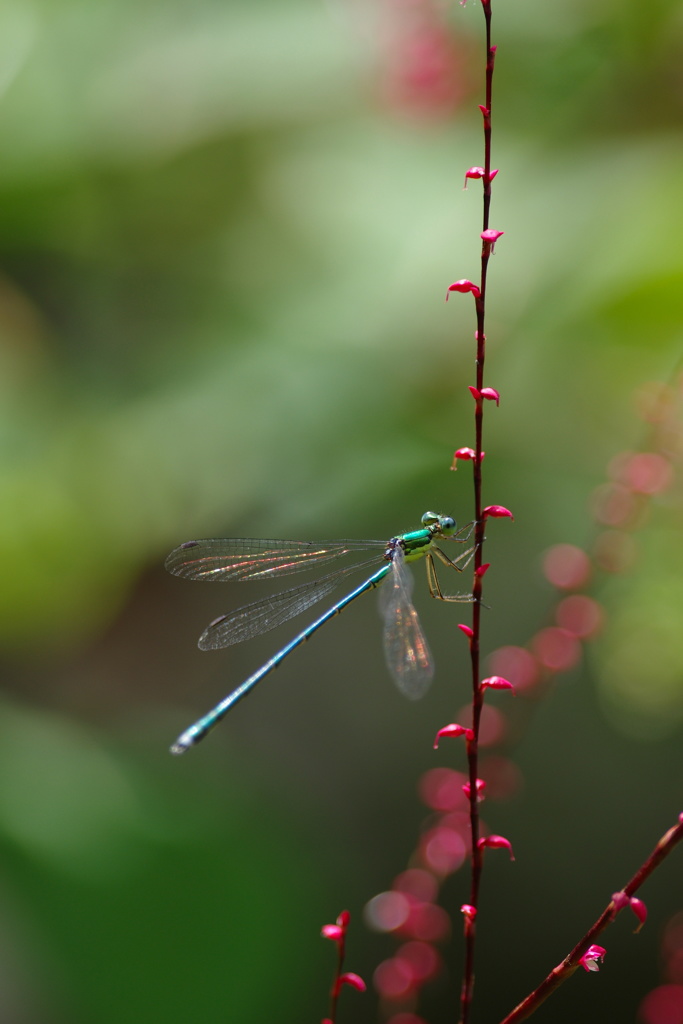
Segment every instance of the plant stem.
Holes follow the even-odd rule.
[[[476,388],[479,396],[475,398],[475,456],[473,463],[475,518],[475,539],[472,627],[470,645],[472,684],[472,728],[475,736],[468,746],[469,790],[469,807],[471,834],[471,867],[470,904],[477,908],[483,863],[483,853],[478,844],[480,829],[477,786],[479,753],[478,744],[483,698],[480,682],[480,646],[481,602],[483,578],[479,572],[482,562],[485,526],[482,498],[483,400],[481,393],[484,386],[486,287],[491,245],[485,240],[482,244],[480,294],[475,298],[477,326],[476,341]],[[482,111],[484,122],[483,232],[488,229],[491,197],[491,107],[495,49],[491,43],[491,0],[481,0],[485,19],[486,39],[485,103]],[[468,1024],[473,997],[476,921],[471,920],[465,930],[465,960],[461,999],[461,1024]]]
[[[615,917],[614,903],[611,901],[600,916],[579,941],[571,952],[552,970],[538,987],[532,992],[509,1014],[504,1018],[501,1024],[517,1024],[526,1019],[565,981],[572,975],[579,965],[580,959],[589,947]],[[683,838],[683,814],[678,824],[670,829],[659,841],[653,851],[622,890],[627,896],[632,896],[672,850]]]

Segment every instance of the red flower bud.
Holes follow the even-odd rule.
[[[487,847],[492,848],[504,848],[508,850],[510,854],[510,859],[514,861],[514,857],[511,844],[505,837],[498,835],[490,835],[490,836],[480,838],[477,843],[477,848],[482,849]]]
[[[450,467],[454,472],[457,468],[457,460],[476,460],[476,453],[471,447],[463,447],[454,452],[452,465]],[[485,452],[481,451],[481,459],[485,458]]]
[[[481,390],[481,396],[486,399],[491,401],[495,401],[497,406],[499,406],[500,400],[500,395],[498,391],[494,388],[486,387]]]
[[[630,904],[631,909],[640,922],[635,931],[638,932],[645,922],[647,918],[647,909],[645,904],[641,900],[636,897],[631,897]]]
[[[640,922],[638,926],[635,930],[636,934],[641,929],[647,918],[647,909],[644,903],[636,897],[630,897],[622,891],[612,893],[612,902],[614,906],[611,917],[614,919],[619,912],[626,907],[629,906]]]
[[[484,792],[486,788],[486,782],[481,779],[476,779],[476,794],[477,802],[481,802],[484,798]],[[467,782],[460,787],[469,801],[471,792],[471,787],[469,782]]]
[[[469,638],[473,638],[474,634],[473,630],[468,626],[464,624],[458,624],[458,628]]]
[[[485,175],[485,169],[482,167],[475,166],[468,169],[465,173],[465,179],[464,190],[467,190],[468,184],[468,179],[474,179],[483,178]]]
[[[366,984],[360,976],[354,973],[348,972],[340,976],[339,981],[340,984],[346,984],[363,993],[366,989]]]
[[[495,244],[498,238],[504,234],[504,232],[491,229],[484,230],[480,236],[485,243],[489,245],[491,254],[493,254]]]
[[[483,679],[480,684],[480,689],[483,690],[487,688],[498,689],[496,690],[508,689],[514,692],[514,688],[513,684],[502,676],[496,675]]]
[[[479,578],[483,577],[490,567],[490,563],[484,563],[475,570],[474,575]]]
[[[491,517],[495,518],[508,517],[514,520],[514,517],[510,510],[500,505],[491,505],[483,508],[483,514],[484,518]]]
[[[446,301],[448,300],[450,293],[457,292],[465,294],[470,292],[474,295],[475,299],[479,297],[481,293],[479,287],[468,279],[460,279],[449,286],[447,290]]]
[[[324,925],[321,931],[321,936],[337,942],[342,940],[344,936],[344,929],[335,924]]]
[[[468,742],[474,739],[474,733],[472,729],[464,727],[456,723],[452,723],[442,728],[437,732],[433,746],[434,749],[438,749],[440,737],[455,737],[464,736]]]

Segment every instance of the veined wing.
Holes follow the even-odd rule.
[[[215,619],[202,633],[198,644],[201,650],[220,649],[262,634],[289,620],[326,597],[347,575],[360,569],[377,568],[377,559],[373,558],[335,571],[323,577],[241,607],[233,612]]]
[[[401,547],[397,547],[393,552],[392,571],[384,586],[382,596],[382,608],[385,622],[384,633],[384,648],[387,665],[400,691],[407,697],[414,700],[422,697],[428,688],[433,677],[433,665],[428,645],[411,600],[413,580],[404,558]]]
[[[225,539],[206,539],[186,542],[172,551],[165,561],[165,568],[173,574],[187,579],[209,581],[227,581],[276,578],[305,570],[315,565],[329,562],[342,557],[351,552],[386,548],[386,542],[377,540],[294,541],[290,540],[229,538]]]
[[[187,580],[206,580],[220,583],[226,580],[260,580],[275,579],[293,572],[300,572],[314,565],[333,561],[352,552],[386,548],[386,541],[272,541],[259,538],[253,539],[241,537],[201,541],[187,541],[171,552],[165,563],[167,570]]]

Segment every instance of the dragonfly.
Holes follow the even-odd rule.
[[[248,695],[261,680],[281,664],[284,659],[357,598],[383,584],[381,608],[384,621],[384,648],[387,665],[400,691],[411,700],[421,697],[430,685],[434,672],[430,651],[411,598],[413,581],[407,564],[424,558],[430,595],[442,601],[472,602],[472,594],[443,594],[437,574],[434,559],[461,573],[474,555],[472,547],[452,559],[437,545],[443,541],[468,542],[474,524],[458,529],[454,517],[428,511],[421,517],[422,528],[392,537],[389,541],[373,540],[306,541],[240,538],[189,540],[173,550],[164,563],[169,572],[184,579],[219,582],[275,579],[333,562],[353,552],[374,551],[374,557],[335,569],[323,576],[246,605],[214,619],[202,633],[197,644],[201,650],[221,649],[260,635],[284,623],[321,601],[351,574],[372,569],[370,575],[303,630],[211,710],[181,734],[171,748],[171,753],[180,755],[203,739],[239,701]]]

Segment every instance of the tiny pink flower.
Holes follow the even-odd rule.
[[[495,518],[508,517],[514,519],[512,512],[508,509],[499,505],[491,505],[483,508],[483,514],[484,518],[491,517]]]
[[[469,638],[472,638],[474,635],[472,628],[465,624],[458,624],[458,628]]]
[[[612,894],[611,900],[614,905],[614,908],[611,915],[613,920],[616,917],[617,913],[629,905],[630,899],[623,891],[619,891]]]
[[[511,844],[505,837],[498,835],[490,835],[490,836],[480,838],[477,843],[477,849],[492,848],[504,848],[508,850],[510,855],[510,859],[514,861],[514,857]]]
[[[642,928],[647,918],[647,908],[643,901],[635,897],[630,897],[622,891],[612,893],[612,902],[614,906],[611,917],[614,919],[619,912],[626,907],[630,907],[637,918],[639,922],[636,933]]]
[[[490,567],[490,563],[484,563],[475,570],[474,575],[480,578],[484,576]]]
[[[486,174],[484,167],[475,166],[468,169],[465,173],[465,182],[463,190],[467,190],[468,184],[468,179],[476,179],[483,178]]]
[[[471,447],[463,447],[454,452],[452,465],[450,467],[454,472],[457,468],[457,464],[458,460],[462,460],[466,461],[469,460],[476,461],[476,453]],[[481,452],[481,461],[485,456],[485,452]]]
[[[347,929],[350,921],[350,912],[344,909],[338,916],[335,923],[326,925],[321,930],[321,936],[337,942],[343,941]]]
[[[475,400],[482,398],[482,394],[475,386],[468,386],[468,389],[472,395]]]
[[[647,908],[643,901],[642,901],[636,897],[631,897],[630,902],[630,907],[640,923],[639,924],[635,931],[638,932],[644,924],[647,918]]]
[[[497,169],[493,169],[489,172],[488,176],[488,180],[489,182],[493,180],[497,175],[500,171]]]
[[[501,676],[496,675],[483,679],[480,684],[480,689],[482,690],[489,688],[499,690],[507,689],[515,693],[515,689],[512,683],[503,677]]]
[[[457,737],[464,736],[468,742],[474,739],[474,733],[472,729],[463,726],[456,723],[452,723],[442,728],[437,732],[433,746],[434,749],[438,749],[440,737]]]
[[[587,971],[591,972],[595,972],[599,971],[599,961],[602,961],[606,952],[605,948],[598,945],[591,945],[579,960],[580,965]]]
[[[478,105],[480,110],[486,119],[490,114],[490,109],[485,106],[480,104],[481,105]]]
[[[470,292],[474,295],[475,299],[479,297],[481,293],[479,287],[468,279],[460,279],[449,286],[447,290],[446,302],[452,292],[456,292],[465,294]]]
[[[463,904],[460,909],[464,917],[464,930],[465,936],[469,936],[472,932],[474,927],[474,920],[478,911],[473,905],[467,904]]]
[[[495,401],[498,407],[500,403],[500,395],[498,391],[494,388],[486,387],[481,390],[481,396],[485,399],[491,401]]]
[[[496,241],[504,234],[504,232],[491,229],[484,230],[480,236],[485,243],[490,245],[490,251],[493,255]]]
[[[476,779],[477,802],[483,801],[486,787],[486,782],[481,779]],[[466,782],[461,788],[468,800],[470,799],[471,790],[470,783]]]
[[[340,985],[345,984],[350,986],[361,992],[365,991],[367,986],[361,977],[357,974],[350,972],[348,972],[341,975],[339,979]]]

